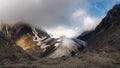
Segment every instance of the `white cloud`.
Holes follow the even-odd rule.
[[[64,36],[71,38],[69,37],[75,37],[76,33],[76,30],[66,26],[57,26],[59,27],[48,29],[46,29],[48,33],[53,35],[54,38],[58,38],[63,35]]]
[[[37,26],[38,24],[42,27],[43,25],[43,27],[47,26],[46,27],[59,25],[63,24],[62,25],[65,23],[69,23],[68,22],[64,22],[64,21],[61,20],[65,20],[67,21],[67,19],[72,9],[73,6],[74,8],[78,0],[72,1],[74,0],[0,0],[0,19],[1,19],[7,22],[11,22],[22,21],[20,20],[25,21],[33,23],[32,24]],[[62,22],[61,24],[61,21],[62,21]]]
[[[101,19],[92,17],[90,14],[82,9],[79,9],[73,13],[71,17],[72,23],[73,21],[73,24],[79,25],[81,26],[77,28],[80,29],[80,31],[79,29],[80,33],[84,31],[89,31],[94,29],[99,23]]]

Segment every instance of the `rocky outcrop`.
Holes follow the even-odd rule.
[[[31,58],[30,55],[27,54],[21,47],[17,46],[11,38],[6,36],[4,33],[0,32],[0,64],[4,64],[2,65],[7,64],[16,63],[26,61],[32,60],[32,56]]]

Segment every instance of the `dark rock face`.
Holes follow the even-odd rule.
[[[79,37],[76,38],[86,41],[87,41],[95,31],[87,31],[83,32]]]
[[[42,30],[35,28],[36,32],[37,32],[39,37],[41,38],[46,36],[48,38],[51,36],[45,31],[41,29]]]
[[[16,24],[11,28],[12,34],[15,40],[19,39],[20,37],[27,34],[28,33],[32,34],[32,28],[30,27],[31,26],[22,22],[20,22]]]
[[[88,32],[87,33],[80,36],[77,38],[84,40],[88,43],[88,49],[92,51],[92,50],[105,51],[107,50],[108,52],[111,51],[109,52],[113,51],[117,51],[117,52],[119,51],[120,53],[120,45],[119,47],[120,43],[120,4],[118,4],[114,6],[107,14],[96,28],[94,31]]]
[[[15,40],[19,39],[21,36],[29,34],[32,36],[34,36],[33,32],[33,28],[35,28],[35,29],[38,34],[38,36],[43,37],[45,36],[50,37],[48,33],[41,29],[36,29],[38,28],[33,27],[30,25],[23,22],[18,22],[18,23],[11,27],[10,32],[11,30],[12,38],[13,36]]]

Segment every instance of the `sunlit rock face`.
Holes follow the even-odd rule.
[[[32,27],[30,25],[23,23],[20,22],[20,23],[15,24],[12,28],[12,35],[14,35],[13,38],[16,44],[21,47],[25,50],[29,49],[30,48],[32,47],[30,46],[35,46],[36,45],[32,38]]]
[[[30,49],[28,48],[32,48],[31,47],[36,45],[36,42],[34,42],[31,35],[30,34],[26,34],[28,35],[25,35],[21,37],[17,40],[16,39],[16,44],[21,47],[25,50]]]

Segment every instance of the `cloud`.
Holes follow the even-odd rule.
[[[75,32],[72,28],[71,23],[69,21],[69,17],[73,11],[74,10],[77,8],[78,7],[76,7],[78,3],[83,3],[83,0],[79,1],[80,0],[73,0],[75,1],[71,0],[10,0],[12,1],[6,0],[0,0],[0,19],[9,23],[20,21],[23,21],[28,22],[33,25],[39,27],[41,27],[51,33],[54,34],[55,31],[60,34],[63,35],[65,35],[61,33],[66,33],[66,34],[69,33],[70,35],[73,31],[75,34]],[[53,28],[55,30],[52,30]],[[50,28],[51,30],[49,30]],[[67,33],[65,32],[67,31]],[[60,27],[62,28],[59,28]]]
[[[37,27],[40,27],[44,29],[48,32],[54,35],[54,34],[63,35],[67,35],[69,37],[77,36],[78,35],[85,30],[91,30],[95,28],[98,23],[98,18],[96,18],[93,16],[91,16],[91,12],[90,8],[94,6],[90,3],[94,1],[92,0],[91,1],[91,2],[88,0],[0,0],[0,20],[2,20],[8,23],[13,23],[18,21],[22,21],[27,22]],[[96,3],[96,0],[95,1]]]
[[[70,19],[70,24],[73,26],[71,27],[63,25],[61,25],[56,28],[46,29],[48,32],[49,33],[55,35],[52,37],[58,37],[62,35],[65,35],[67,37],[75,37],[79,36],[82,32],[86,31],[90,31],[95,29],[95,28],[99,23],[101,19],[100,18],[96,18],[91,16],[90,13],[87,12],[82,9],[77,9],[76,11],[72,13],[69,19]]]
[[[74,25],[75,24],[77,25],[75,27],[79,25],[81,26],[79,27],[78,28],[80,33],[82,33],[84,31],[90,31],[94,29],[99,23],[101,19],[99,18],[92,17],[90,14],[82,9],[79,9],[77,10],[72,14],[71,19]]]
[[[72,37],[76,37],[76,34],[77,30],[69,27],[67,26],[66,26],[62,25],[64,26],[59,26],[55,28],[46,29],[49,34],[53,34],[51,35],[55,38],[58,38],[63,35],[63,36],[70,37],[68,38]]]
[[[56,25],[60,25],[66,23],[68,23],[67,20],[71,10],[71,7],[74,7],[76,5],[77,1],[77,0],[75,2],[71,0],[9,0],[11,1],[5,0],[0,0],[0,18],[8,22],[12,22],[21,21],[21,20],[29,22],[33,24],[33,25],[37,25],[39,24],[42,28],[42,26],[47,27],[52,26],[54,27]]]

